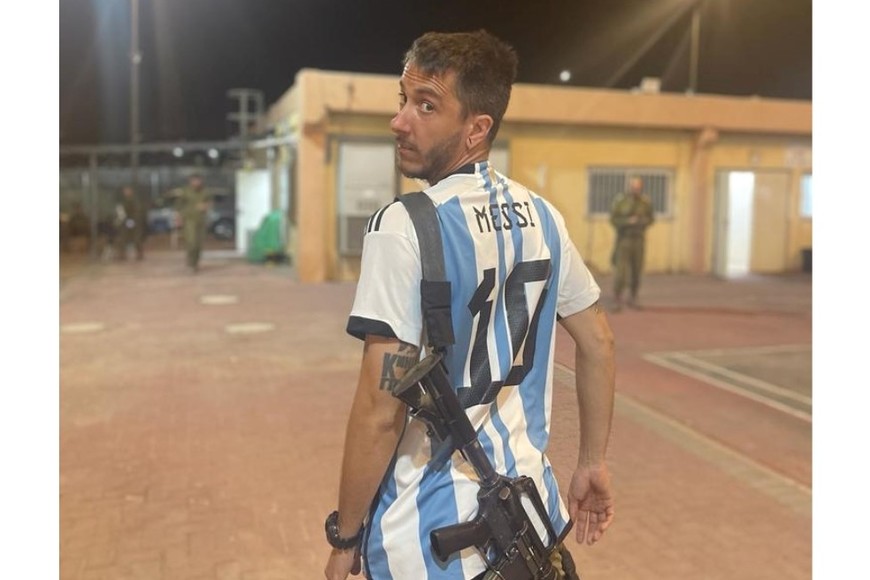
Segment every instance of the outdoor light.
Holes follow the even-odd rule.
[[[566,69],[561,71],[559,77],[562,82],[568,82],[571,78],[571,73],[570,71]]]
[[[219,157],[219,153],[217,149],[213,148],[212,148],[208,150],[208,157],[214,160],[215,160]]]
[[[176,157],[182,157],[184,153],[183,149],[180,147],[175,147],[173,150],[173,155]]]

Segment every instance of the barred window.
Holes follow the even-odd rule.
[[[664,169],[628,168],[613,169],[609,168],[593,168],[588,171],[588,215],[609,215],[615,198],[620,194],[627,191],[629,180],[634,177],[640,178],[643,183],[643,190],[651,199],[656,216],[666,216],[670,214],[670,204],[673,175],[673,171]]]

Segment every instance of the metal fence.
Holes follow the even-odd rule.
[[[59,192],[60,232],[62,248],[69,250],[70,238],[85,237],[92,256],[96,257],[100,247],[111,241],[116,208],[121,198],[121,189],[132,184],[132,170],[128,167],[103,166],[94,167],[62,167],[59,172]],[[173,189],[187,185],[189,176],[199,174],[203,177],[204,185],[214,195],[216,211],[232,213],[235,205],[235,167],[165,166],[144,166],[138,168],[136,190],[145,213],[146,231],[152,233],[167,231],[173,226],[166,213],[172,205],[167,193]]]
[[[61,241],[69,231],[70,218],[88,232],[91,259],[98,259],[97,241],[111,223],[123,186],[133,185],[145,207],[155,211],[166,205],[165,194],[172,189],[186,184],[189,177],[195,173],[202,175],[205,187],[215,196],[217,210],[233,213],[235,205],[235,174],[239,167],[259,164],[271,168],[277,148],[290,147],[292,157],[298,139],[293,135],[275,135],[252,139],[232,139],[227,141],[165,142],[131,144],[61,145],[60,187]],[[182,156],[193,161],[192,166],[178,162]]]

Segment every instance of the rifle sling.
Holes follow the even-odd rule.
[[[440,226],[434,203],[425,193],[419,191],[403,195],[398,198],[404,205],[410,216],[416,232],[421,255],[422,277],[420,289],[421,293],[421,308],[428,345],[437,351],[442,352],[455,342],[451,312],[451,284],[446,278],[443,248]]]

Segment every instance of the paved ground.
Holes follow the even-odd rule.
[[[144,262],[90,264],[65,257],[60,268],[61,579],[308,580],[319,578],[328,550],[323,537],[322,519],[335,505],[344,428],[360,355],[360,344],[343,333],[354,284],[303,285],[294,281],[290,267],[249,265],[222,252],[208,252],[198,276],[185,271],[180,251],[149,252]],[[610,457],[618,501],[616,522],[603,541],[592,549],[571,545],[585,579],[807,579],[811,577],[811,278],[802,275],[724,282],[701,276],[651,276],[644,287],[645,310],[610,315],[618,343],[618,395]],[[551,455],[558,476],[564,481],[576,456],[577,403],[571,389],[573,357],[565,336],[559,335]]]

